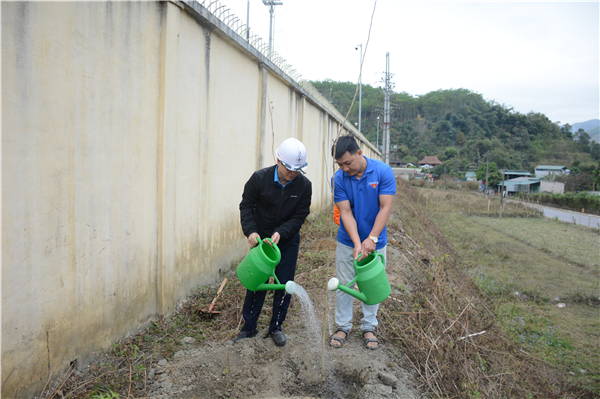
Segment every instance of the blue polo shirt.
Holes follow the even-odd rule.
[[[360,180],[340,170],[335,173],[335,186],[334,203],[349,200],[354,217],[356,221],[361,242],[368,238],[380,209],[379,195],[396,195],[396,183],[394,174],[390,166],[380,161],[364,157],[367,161],[367,167]],[[354,247],[353,243],[345,229],[341,219],[337,237],[338,241],[347,246]],[[387,243],[387,231],[385,227],[378,237],[377,249],[382,249]]]

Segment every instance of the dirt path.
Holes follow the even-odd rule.
[[[151,398],[271,398],[294,397],[337,398],[421,398],[410,365],[405,364],[405,356],[382,339],[379,350],[366,350],[356,328],[362,314],[359,301],[355,300],[355,310],[354,327],[344,348],[335,349],[327,345],[325,349],[325,381],[323,381],[321,326],[318,320],[322,320],[322,305],[315,306],[317,326],[305,319],[283,325],[288,341],[284,347],[277,347],[269,337],[265,338],[268,329],[261,330],[258,336],[236,342],[210,343],[177,352],[171,361],[163,360],[149,370],[144,396]],[[400,263],[398,250],[388,246],[388,272],[391,280],[396,277]],[[331,321],[335,304],[333,299],[328,315]],[[314,334],[315,327],[319,329],[318,336]],[[330,332],[333,327],[330,320],[329,327]]]

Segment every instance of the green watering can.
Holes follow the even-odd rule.
[[[295,293],[296,285],[293,281],[289,281],[285,284],[281,284],[274,272],[281,259],[281,253],[277,245],[272,243],[270,239],[266,238],[272,245],[257,238],[258,245],[250,250],[248,254],[238,266],[236,271],[238,278],[244,287],[251,291],[280,290],[284,290],[290,294]],[[270,276],[273,276],[277,284],[267,284]]]
[[[345,286],[340,284],[338,278],[331,278],[328,283],[328,290],[333,291],[337,289],[349,294],[365,303],[367,305],[375,305],[385,300],[391,293],[391,287],[384,268],[385,260],[383,254],[374,252],[359,262],[354,259],[355,278]],[[360,291],[358,292],[348,287],[356,282]]]

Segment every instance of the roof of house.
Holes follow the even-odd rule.
[[[536,168],[536,170],[540,170],[557,171],[562,170],[567,168],[564,166],[546,165],[538,165]]]
[[[505,181],[518,181],[531,180],[535,180],[539,181],[540,180],[539,178],[521,177],[516,177],[518,178],[509,179]]]
[[[466,172],[465,177],[467,178],[472,177],[476,177],[476,173],[474,172]]]
[[[516,174],[528,176],[532,176],[531,175],[528,171],[520,170],[507,170],[503,173],[508,174]]]
[[[439,165],[443,163],[436,157],[438,156],[425,156],[422,160],[417,163],[420,165],[425,165],[423,164],[434,165]]]
[[[504,181],[504,186],[523,185],[539,184],[540,183],[540,179],[519,178],[515,178],[517,179],[512,179]],[[501,181],[498,185],[498,186],[502,186],[502,182]]]

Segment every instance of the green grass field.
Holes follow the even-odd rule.
[[[498,321],[519,346],[520,350],[546,362],[567,375],[572,383],[600,394],[600,313],[599,309],[600,289],[600,237],[597,230],[541,218],[508,217],[500,219],[495,212],[492,217],[470,216],[464,212],[464,203],[472,202],[473,194],[453,193],[449,196],[440,190],[420,190],[429,198],[433,219],[456,250],[457,260],[495,305]]]

